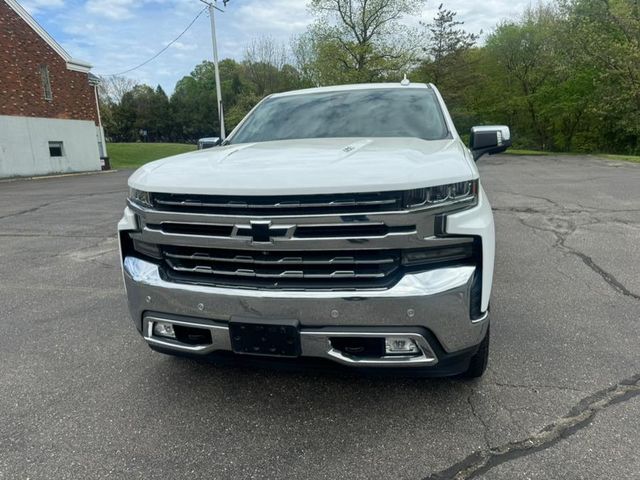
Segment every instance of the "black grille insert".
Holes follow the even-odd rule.
[[[351,238],[374,237],[382,237],[391,233],[411,233],[416,231],[416,225],[408,226],[390,227],[384,224],[365,224],[361,225],[355,224],[349,224],[347,225],[309,226],[298,226],[295,231],[294,237],[299,238]]]
[[[173,223],[165,222],[160,225],[151,224],[147,224],[147,228],[154,230],[160,230],[165,233],[175,234],[202,236],[229,237],[231,236],[233,229],[233,225],[200,224],[192,223]]]
[[[161,248],[166,266],[165,273],[172,279],[178,281],[211,285],[290,289],[322,288],[326,289],[363,288],[383,288],[395,282],[399,273],[400,263],[400,252],[387,250],[365,250],[348,252],[316,251],[261,251],[199,248],[195,247],[174,247],[166,246]]]

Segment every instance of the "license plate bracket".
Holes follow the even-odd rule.
[[[286,357],[297,357],[301,354],[299,327],[299,322],[295,320],[277,319],[234,317],[229,321],[229,332],[232,349],[236,354],[259,355]]]

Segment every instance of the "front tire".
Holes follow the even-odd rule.
[[[487,332],[476,353],[471,357],[468,369],[462,374],[462,378],[471,379],[480,378],[486,370],[488,365],[490,340],[490,328],[488,327]]]

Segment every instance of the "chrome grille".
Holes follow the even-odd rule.
[[[313,251],[258,251],[177,247],[166,246],[161,249],[166,268],[167,275],[178,281],[197,283],[227,285],[261,288],[284,288],[293,289],[322,288],[331,289],[383,287],[394,281],[400,266],[400,251],[353,251],[349,252]]]
[[[413,233],[416,229],[415,225],[389,227],[383,223],[367,223],[355,224],[304,225],[276,226],[270,227],[267,233],[269,237],[278,238],[287,237],[304,239],[323,238],[345,238],[382,237],[389,234],[406,233]],[[211,237],[252,237],[251,226],[191,223],[164,222],[160,224],[146,224],[148,229],[170,234]]]
[[[152,194],[153,206],[161,210],[185,213],[193,213],[258,216],[326,214],[357,213],[369,212],[370,213],[402,210],[403,204],[403,191],[398,191],[385,192],[360,193],[352,194],[333,194],[290,196],[264,196],[242,197],[156,193]]]
[[[242,197],[165,194],[154,193],[152,198],[153,208],[144,208],[134,202],[129,202],[137,217],[138,231],[132,233],[130,237],[144,247],[137,252],[159,262],[165,279],[172,282],[238,288],[302,290],[350,290],[391,288],[407,270],[420,267],[403,264],[404,251],[432,246],[442,246],[443,241],[435,237],[435,219],[442,209],[403,211],[403,192],[374,193],[261,197],[257,196]]]

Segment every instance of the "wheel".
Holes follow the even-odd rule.
[[[481,377],[486,370],[488,364],[490,340],[490,328],[488,328],[487,332],[476,353],[471,357],[468,369],[462,374],[462,378],[472,379]]]

